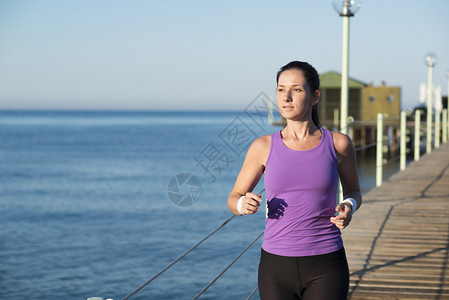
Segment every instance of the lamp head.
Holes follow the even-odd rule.
[[[431,67],[435,66],[437,59],[437,55],[434,53],[428,53],[425,57],[425,61],[427,66],[430,67]]]
[[[340,15],[341,16],[347,16],[349,17],[354,16],[355,13],[360,9],[362,2],[361,0],[332,0],[332,3],[334,8]]]

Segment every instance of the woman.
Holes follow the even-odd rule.
[[[239,215],[250,215],[257,212],[262,201],[261,194],[251,193],[263,174],[267,201],[268,211],[259,267],[259,288],[261,299],[309,299],[318,300],[347,299],[349,284],[349,272],[340,231],[350,224],[352,215],[362,202],[358,179],[355,151],[350,138],[343,134],[320,128],[317,112],[317,105],[320,99],[319,82],[319,75],[312,66],[305,62],[294,61],[281,68],[277,75],[277,101],[280,113],[287,121],[286,127],[272,135],[263,136],[255,140],[248,151],[243,165],[228,199],[228,206],[233,213]],[[335,207],[338,181],[339,176],[345,200]]]

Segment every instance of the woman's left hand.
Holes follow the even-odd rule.
[[[341,230],[348,226],[351,221],[352,217],[352,207],[350,204],[346,203],[341,203],[337,205],[336,210],[336,211],[340,213],[336,216],[329,219],[333,223]]]

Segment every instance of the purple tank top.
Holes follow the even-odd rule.
[[[300,151],[290,149],[283,143],[280,131],[273,134],[271,140],[271,146],[265,169],[264,180],[268,210],[262,248],[269,253],[285,256],[307,256],[325,254],[339,250],[343,245],[340,231],[330,220],[335,212],[338,177],[338,161],[334,150],[332,134],[329,130],[321,129],[322,135],[319,145],[310,150]]]

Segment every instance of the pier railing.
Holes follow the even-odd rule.
[[[432,123],[433,132],[427,132],[423,131],[424,127],[421,121],[421,112],[416,110],[414,116],[404,111],[401,112],[400,117],[390,118],[387,114],[379,113],[376,120],[361,122],[354,121],[347,126],[366,126],[368,125],[376,127],[376,140],[372,142],[362,144],[355,147],[356,151],[364,151],[368,149],[376,147],[376,186],[380,186],[383,181],[383,168],[386,163],[395,161],[399,159],[400,171],[406,169],[406,162],[407,154],[411,152],[411,146],[408,149],[407,145],[411,145],[412,137],[414,136],[413,141],[414,161],[420,160],[421,149],[425,147],[423,137],[426,133],[432,135],[434,148],[440,147],[440,142],[445,143],[449,140],[449,119],[448,110],[444,109],[443,111],[435,114],[435,122]],[[126,296],[122,300],[129,299],[151,283],[161,275],[180,261],[195,249],[225,226],[237,216],[233,215],[183,253],[177,258],[148,280]],[[198,299],[249,249],[253,246],[258,239],[264,234],[261,232],[221,271],[208,283],[204,287],[193,299]],[[399,140],[399,155],[391,157],[388,161],[386,158],[392,147],[394,148]],[[247,298],[248,300],[258,291],[257,285],[249,294]],[[399,128],[400,135],[393,134],[392,127]],[[91,300],[104,299],[99,297],[92,297]],[[276,122],[276,125],[281,125],[283,122]]]
[[[416,110],[413,116],[402,110],[399,118],[390,118],[385,114],[379,113],[377,117],[377,122],[376,157],[376,186],[380,186],[383,181],[383,166],[388,162],[392,162],[399,159],[399,168],[401,172],[406,168],[407,160],[407,155],[413,150],[406,145],[411,145],[413,131],[413,144],[414,160],[417,161],[420,159],[422,149],[426,146],[422,143],[427,140],[427,135],[431,135],[434,148],[439,148],[441,142],[446,143],[449,139],[449,119],[448,110],[445,109],[441,112],[436,111],[432,127],[432,132],[423,131],[424,127],[421,121],[421,110]],[[399,140],[399,155],[387,160],[386,155],[390,150],[391,146],[396,144]],[[399,123],[399,136],[389,134],[385,135],[385,130],[395,126],[394,121]],[[389,121],[389,125],[385,126],[384,120]],[[412,116],[414,120],[408,121],[407,119]],[[388,138],[388,143],[386,146],[385,142]],[[414,128],[414,131],[410,130]]]
[[[432,144],[434,148],[439,148],[440,143],[446,143],[449,139],[449,111],[446,109],[435,112],[431,128],[433,132],[427,132],[425,122],[421,121],[422,110],[415,110],[414,114],[410,112],[402,111],[399,117],[391,117],[386,113],[379,113],[376,120],[359,121],[355,120],[351,117],[348,118],[348,133],[355,145],[355,150],[362,153],[371,148],[376,148],[376,186],[380,186],[383,181],[384,166],[389,163],[399,160],[399,167],[400,171],[405,170],[407,163],[407,155],[413,151],[413,157],[415,161],[419,160],[422,153],[426,147],[425,142],[429,134],[432,138]],[[332,121],[324,121],[323,124],[335,130],[338,129],[338,120]],[[273,123],[277,125],[283,124],[282,120]],[[371,135],[371,140],[367,135],[367,130]]]

